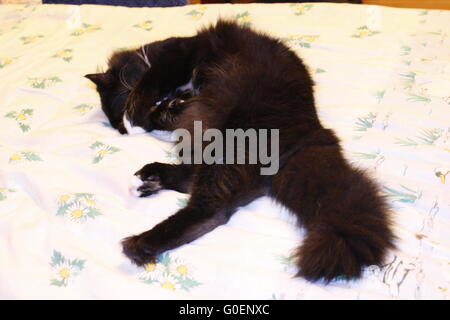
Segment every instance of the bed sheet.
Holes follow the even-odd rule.
[[[448,299],[450,283],[450,61],[450,11],[402,9],[360,5],[305,4],[187,6],[175,8],[132,8],[97,6],[33,5],[0,5],[0,298],[9,299],[389,299]],[[295,228],[293,219],[286,210],[264,197],[240,209],[227,224],[191,243],[162,255],[159,262],[140,268],[133,265],[121,254],[120,239],[147,230],[186,204],[188,195],[166,190],[142,200],[129,195],[128,184],[133,173],[147,162],[176,162],[169,143],[149,134],[133,136],[121,135],[111,128],[101,109],[95,86],[82,76],[105,67],[112,50],[121,50],[173,36],[193,35],[198,28],[214,22],[219,17],[230,18],[280,38],[305,60],[314,79],[318,111],[323,123],[336,131],[342,141],[346,157],[356,166],[366,168],[381,185],[395,213],[395,231],[399,238],[398,249],[392,252],[383,267],[369,266],[362,280],[348,282],[338,279],[327,286],[294,277],[296,271],[291,254],[304,235]]]

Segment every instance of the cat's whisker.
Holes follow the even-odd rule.
[[[118,95],[129,94],[132,90],[133,89],[126,88],[125,89],[118,91],[117,95],[118,93]]]
[[[151,64],[148,58],[146,48],[145,50],[145,46],[141,46],[141,52],[137,51],[136,52],[136,53],[141,60],[149,67],[147,68],[151,68]]]
[[[122,85],[126,88],[131,91],[133,89],[127,82],[124,75],[125,70],[123,69],[125,69],[127,65],[124,66],[124,67],[120,69],[119,75],[119,79]]]

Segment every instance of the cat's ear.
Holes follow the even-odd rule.
[[[109,84],[111,80],[111,76],[107,73],[96,73],[92,74],[88,74],[84,76],[93,82],[98,86],[105,86]]]

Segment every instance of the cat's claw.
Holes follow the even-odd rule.
[[[136,175],[134,175],[130,182],[129,189],[130,194],[134,195],[132,196],[140,197],[141,193],[141,192],[137,190],[145,183]]]
[[[155,175],[151,175],[145,178],[138,174],[136,174],[132,179],[130,183],[129,190],[131,194],[137,197],[145,197],[155,193],[162,189],[161,182],[159,177]]]
[[[153,194],[164,188],[163,181],[164,177],[163,170],[167,165],[162,163],[155,162],[146,165],[136,172],[131,181],[129,188],[131,194],[137,197],[145,197]]]

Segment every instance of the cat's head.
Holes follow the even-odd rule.
[[[164,44],[175,40],[171,38],[163,41],[157,41],[143,46],[136,50],[120,51],[113,54],[109,60],[107,72],[101,73],[89,74],[85,76],[96,84],[101,100],[102,109],[113,127],[123,134],[148,132],[155,129],[164,130],[171,130],[178,115],[182,110],[180,101],[192,97],[194,90],[191,82],[178,86],[170,83],[165,85],[163,91],[160,84],[152,82],[150,88],[146,85],[146,90],[136,90],[139,84],[147,84],[145,74],[151,67],[150,61],[155,61],[161,58],[164,53]],[[134,101],[133,94],[137,91],[145,91],[146,103],[134,104],[129,101]]]
[[[153,82],[148,87],[145,76],[130,94],[126,102],[126,107],[123,116],[123,123],[128,133],[136,133],[149,132],[153,130],[165,130],[171,131],[176,129],[180,114],[189,106],[189,102],[192,102],[191,98],[199,94],[198,88],[194,88],[191,79],[186,83],[181,85],[173,84],[163,90],[159,89],[159,86]],[[144,84],[145,90],[139,87]]]
[[[136,84],[148,69],[148,66],[142,58],[133,50],[115,52],[108,61],[108,68],[106,72],[90,74],[84,76],[96,84],[98,92],[100,96],[102,109],[110,122],[111,126],[116,129],[122,134],[127,133],[123,123],[123,116],[128,96]]]

